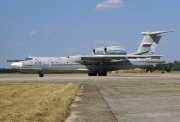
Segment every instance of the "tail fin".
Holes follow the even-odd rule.
[[[137,52],[133,53],[135,55],[141,55],[154,54],[156,48],[160,40],[161,36],[162,35],[158,36],[157,35],[170,32],[174,32],[172,31],[157,31],[155,32],[144,32],[140,33],[145,36],[144,37],[140,46]]]

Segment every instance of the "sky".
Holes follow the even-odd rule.
[[[128,53],[136,52],[143,38],[140,32],[153,31],[159,31],[174,30],[175,32],[163,34],[159,44],[156,50],[155,54],[160,55],[164,55],[163,59],[165,59],[166,63],[176,60],[180,61],[180,13],[180,0],[0,0],[0,68],[11,68],[10,63],[7,63],[6,60],[19,59],[24,59],[29,56],[57,57],[77,55],[87,55],[92,54],[92,50],[95,48],[109,46],[121,46],[126,48]]]

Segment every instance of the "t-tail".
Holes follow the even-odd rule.
[[[170,31],[164,31],[148,32],[144,32],[140,33],[145,36],[144,37],[141,44],[140,45],[140,46],[137,52],[131,54],[136,55],[150,55],[154,54],[155,51],[160,40],[161,36],[162,35],[158,35],[161,34],[170,32],[174,32],[172,30]]]

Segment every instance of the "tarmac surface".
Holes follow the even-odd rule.
[[[79,93],[71,107],[71,115],[67,118],[66,122],[132,122],[140,122],[144,121],[149,122],[167,122],[171,121],[175,122],[179,122],[180,118],[180,74],[155,74],[150,74],[108,74],[108,76],[104,77],[103,76],[97,77],[94,76],[90,77],[85,74],[57,74],[45,75],[45,77],[41,78],[37,75],[19,74],[0,74],[0,82],[38,82],[44,81],[61,82],[77,82],[82,84],[81,91],[80,89]]]

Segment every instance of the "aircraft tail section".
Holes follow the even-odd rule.
[[[137,52],[133,53],[135,55],[145,55],[154,54],[155,51],[160,40],[161,36],[162,35],[158,35],[161,34],[170,32],[174,32],[172,31],[158,31],[154,32],[144,32],[140,33],[145,36],[144,37],[141,44],[140,45],[140,46]]]

